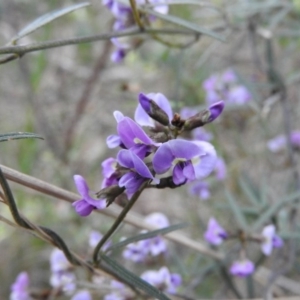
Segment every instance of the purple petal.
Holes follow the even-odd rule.
[[[140,126],[131,119],[127,117],[123,117],[125,118],[119,122],[117,126],[117,130],[122,142],[128,149],[136,145],[141,143],[143,144],[150,145],[155,144],[148,136],[143,130]]]
[[[95,207],[86,202],[83,198],[82,200],[78,200],[72,203],[72,206],[74,206],[76,213],[83,217],[88,216],[92,212]]]
[[[234,262],[230,268],[230,273],[235,276],[242,277],[246,277],[254,272],[255,268],[254,264],[250,260],[244,259],[246,260],[242,260]]]
[[[106,140],[106,145],[107,143],[108,148],[112,149],[117,147],[121,145],[121,140],[119,136],[117,135],[112,135],[108,136]]]
[[[201,154],[200,159],[194,162],[193,162],[195,174],[196,178],[199,179],[206,177],[211,174],[215,167],[217,159],[217,155],[215,150],[214,148],[210,143],[202,141],[194,141],[195,144],[199,146]]]
[[[168,219],[163,213],[159,212],[155,212],[148,215],[144,218],[144,221],[149,224],[155,226],[159,228],[162,228],[170,226],[169,220]]]
[[[77,292],[75,295],[74,294],[70,300],[92,300],[91,293],[90,295],[89,291],[81,291]]]
[[[286,147],[287,141],[286,137],[284,135],[280,135],[268,141],[267,144],[268,149],[272,152],[277,153],[284,149]]]
[[[116,170],[116,165],[117,163],[115,158],[109,157],[111,158],[108,158],[101,163],[102,169],[102,175],[106,178],[108,178],[112,176]]]
[[[80,175],[75,175],[73,176],[75,183],[76,187],[80,195],[84,198],[88,197],[89,195],[89,188],[84,178]]]

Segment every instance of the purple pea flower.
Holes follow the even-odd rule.
[[[277,153],[285,149],[287,145],[287,140],[285,136],[284,135],[280,135],[276,137],[272,139],[271,139],[267,142],[267,146],[270,151],[276,153]],[[296,148],[300,148],[300,131],[292,131],[290,135],[290,139],[292,146]]]
[[[171,274],[167,267],[162,267],[159,271],[149,270],[145,272],[141,275],[141,278],[163,292],[166,292],[172,294],[176,293],[178,286],[180,286],[182,281],[180,275],[175,273]]]
[[[229,236],[228,235],[224,228],[220,226],[220,225],[214,218],[210,218],[209,220],[207,229],[204,235],[205,240],[211,244],[214,245],[220,245],[223,241],[225,239]]]
[[[113,290],[113,292],[104,296],[103,300],[122,300],[133,299],[133,296],[130,290],[128,290],[124,284],[114,280],[112,280],[110,284],[110,286]]]
[[[203,181],[195,181],[197,182],[193,182],[189,187],[189,192],[191,195],[198,196],[201,200],[205,200],[209,199],[211,195],[208,183]]]
[[[92,300],[92,298],[90,292],[86,290],[83,290],[76,293],[76,294],[72,296],[71,300]]]
[[[266,255],[269,256],[274,248],[279,248],[283,246],[283,242],[281,238],[276,234],[276,229],[274,225],[272,224],[264,227],[262,231],[262,235],[264,239],[264,240],[261,245],[262,252]]]
[[[146,94],[140,93],[139,98],[139,103],[136,109],[134,118],[136,122],[142,126],[156,127],[153,119],[147,114],[147,110],[149,110],[149,105],[150,100],[152,100],[166,113],[169,118],[169,121],[171,121],[173,117],[172,109],[168,99],[162,94],[160,93],[152,93]]]
[[[21,272],[17,277],[15,281],[11,286],[11,290],[10,299],[13,300],[30,300],[31,298],[29,292],[29,277],[27,272]]]
[[[235,276],[242,277],[246,277],[250,275],[254,272],[255,268],[253,262],[247,259],[243,259],[243,260],[236,261],[231,265],[230,269],[230,273]]]
[[[151,172],[145,163],[132,151],[123,149],[124,150],[120,150],[117,156],[117,160],[120,165],[131,170],[121,177],[118,183],[120,187],[125,187],[128,194],[131,195],[135,193],[139,188],[146,180],[150,179],[157,184],[160,181],[157,179],[155,179]]]
[[[155,142],[151,139],[148,136],[140,126],[128,117],[124,117],[119,123],[118,121],[117,130],[120,138],[123,145],[128,149],[129,149],[143,159],[145,157],[150,153],[153,146],[158,146],[161,144]]]
[[[122,255],[126,260],[130,260],[134,262],[143,262],[147,259],[149,251],[149,241],[147,240],[141,240],[134,243],[129,244],[127,245],[122,253]]]
[[[251,100],[251,95],[247,88],[244,86],[240,85],[233,88],[228,92],[227,97],[227,101],[229,104],[242,105],[246,103]]]
[[[119,63],[124,60],[125,57],[127,53],[130,48],[130,45],[126,44],[127,43],[122,43],[119,38],[111,38],[111,42],[113,43],[116,48],[114,52],[111,55],[111,60],[116,63]]]
[[[168,219],[163,213],[159,212],[155,212],[146,216],[144,220],[147,223],[153,226],[160,228],[164,228],[170,226],[169,220]]]
[[[65,293],[69,294],[73,292],[76,288],[76,282],[75,284],[76,279],[75,275],[71,270],[71,265],[62,251],[58,249],[54,249],[51,254],[50,257],[50,265],[51,273],[50,282],[51,286],[57,288],[61,288]]]
[[[94,209],[102,209],[106,207],[106,201],[104,200],[96,200],[89,196],[89,188],[85,180],[82,176],[78,175],[74,175],[74,178],[75,184],[79,193],[82,197],[82,199],[76,201],[71,205],[75,207],[75,210],[79,215],[84,217],[89,215]]]
[[[108,158],[101,163],[102,169],[102,174],[105,178],[109,178],[113,175],[116,170],[117,162],[115,158],[109,157],[111,158]]]
[[[217,156],[214,147],[209,143],[202,141],[194,141],[194,142],[178,139],[176,140],[171,140],[161,145],[153,156],[153,168],[157,174],[162,174],[166,172],[174,165],[173,172],[173,182],[178,185],[183,183],[208,176],[213,170],[215,166]]]

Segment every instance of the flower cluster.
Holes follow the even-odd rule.
[[[223,243],[224,240],[231,238],[237,238],[241,240],[243,247],[240,254],[240,258],[231,265],[230,269],[230,273],[235,276],[242,277],[248,276],[254,272],[255,268],[254,263],[248,259],[245,254],[245,242],[246,240],[259,242],[261,247],[261,251],[267,256],[271,255],[273,248],[279,248],[283,246],[283,241],[280,236],[276,234],[276,227],[272,224],[265,226],[259,236],[250,235],[246,236],[242,231],[237,234],[229,234],[214,218],[210,218],[208,224],[207,229],[204,235],[205,240],[212,245],[217,246]]]
[[[221,73],[215,74],[210,77],[203,82],[203,87],[206,92],[206,100],[208,104],[212,104],[218,101],[223,100],[228,104],[233,105],[242,105],[246,103],[251,100],[251,95],[247,88],[239,83],[236,75],[233,70],[229,69]]]
[[[105,5],[111,12],[115,18],[115,21],[113,27],[113,31],[121,31],[129,27],[134,24],[134,20],[132,12],[131,7],[116,0],[102,0],[103,5]],[[125,42],[120,38],[112,38],[111,41],[114,45],[116,49],[111,56],[111,60],[116,63],[121,62],[125,57],[129,50],[134,46],[127,42]],[[142,0],[137,0],[135,1],[138,6],[148,4],[154,5],[154,10],[159,13],[164,14],[168,14],[168,5],[164,4],[167,2],[164,0],[148,0],[150,1]],[[152,15],[148,18],[144,15],[140,15],[144,17],[147,23],[151,22],[156,19]]]
[[[271,139],[267,142],[267,146],[270,151],[276,153],[277,153],[283,150],[287,147],[287,140],[286,136],[282,135],[279,135],[272,139]],[[290,142],[292,146],[296,149],[299,149],[300,147],[300,131],[292,131],[290,134]]]
[[[154,184],[157,188],[176,187],[198,179],[203,179],[212,173],[216,167],[217,157],[215,149],[209,142],[198,140],[189,141],[178,137],[183,133],[195,129],[213,121],[222,113],[224,106],[223,101],[218,102],[184,120],[178,113],[173,114],[169,101],[163,94],[157,93],[144,94],[139,94],[139,103],[135,112],[135,121],[118,111],[113,112],[117,123],[117,135],[110,135],[107,139],[107,144],[109,148],[121,147],[115,159],[111,157],[102,162],[103,173],[104,179],[102,183],[102,190],[96,194],[100,200],[95,200],[89,196],[89,189],[83,177],[79,175],[74,176],[75,183],[82,198],[73,204],[77,213],[82,216],[87,216],[95,209],[104,209],[106,199],[107,206],[119,196],[126,194],[128,198],[137,192],[144,183],[147,185]],[[147,127],[147,132],[142,127]]]
[[[123,257],[126,259],[131,260],[135,262],[147,262],[148,258],[154,257],[160,255],[165,255],[167,252],[167,247],[166,243],[161,236],[157,236],[152,238],[143,240],[127,245],[123,253]],[[157,212],[149,215],[145,217],[144,221],[149,224],[158,228],[164,228],[170,226],[169,221],[165,215],[161,213]],[[145,232],[147,231],[142,231]]]

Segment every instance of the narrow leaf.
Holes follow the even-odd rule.
[[[158,235],[163,235],[173,231],[181,229],[188,226],[188,224],[186,223],[181,223],[179,224],[173,225],[168,227],[156,230],[149,232],[143,233],[127,239],[113,245],[109,247],[106,251],[106,252],[120,248],[137,241],[143,240],[147,239],[152,238]]]
[[[124,282],[132,285],[140,289],[146,293],[148,295],[160,300],[171,300],[167,296],[157,289],[131,272],[126,269],[118,263],[102,253],[100,253],[101,259],[103,261],[110,267],[112,271],[116,273]]]
[[[248,225],[244,215],[241,210],[236,200],[230,192],[226,189],[225,192],[226,197],[233,213],[235,216],[239,226],[242,228],[240,229],[246,230],[248,227]]]
[[[258,206],[256,205],[260,204],[260,198],[259,200],[255,192],[251,186],[251,183],[246,179],[242,177],[239,177],[239,184],[244,193],[247,197],[250,202],[251,202],[253,206]]]
[[[12,133],[0,134],[0,142],[12,140],[19,139],[33,138],[44,139],[42,136],[34,133],[24,132],[10,132]]]
[[[175,16],[168,15],[162,14],[150,9],[146,8],[139,8],[140,11],[148,13],[157,17],[164,20],[183,27],[194,31],[198,33],[206,35],[214,38],[221,41],[225,41],[224,37],[208,29],[202,27],[194,23],[185,20]]]
[[[300,196],[300,192],[298,191],[294,193],[293,193],[286,197],[280,200],[274,204],[269,207],[252,226],[253,231],[255,231],[259,229],[267,222],[269,222],[270,218],[276,214],[281,208],[289,203],[291,203],[298,199],[299,202]]]
[[[83,2],[85,3],[81,3],[77,4],[64,8],[53,11],[45,14],[36,19],[20,31],[12,40],[13,43],[17,41],[19,39],[35,31],[45,25],[53,21],[58,18],[67,14],[71,12],[87,6],[91,4],[88,2]]]

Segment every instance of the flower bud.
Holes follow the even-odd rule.
[[[149,116],[153,119],[162,124],[166,126],[169,124],[169,118],[165,111],[160,108],[153,100],[148,98],[145,94],[141,93],[139,95],[139,102],[142,107]]]
[[[224,108],[224,104],[223,100],[213,104],[206,110],[202,111],[186,120],[184,126],[184,130],[189,131],[202,126],[215,120],[222,112]]]

